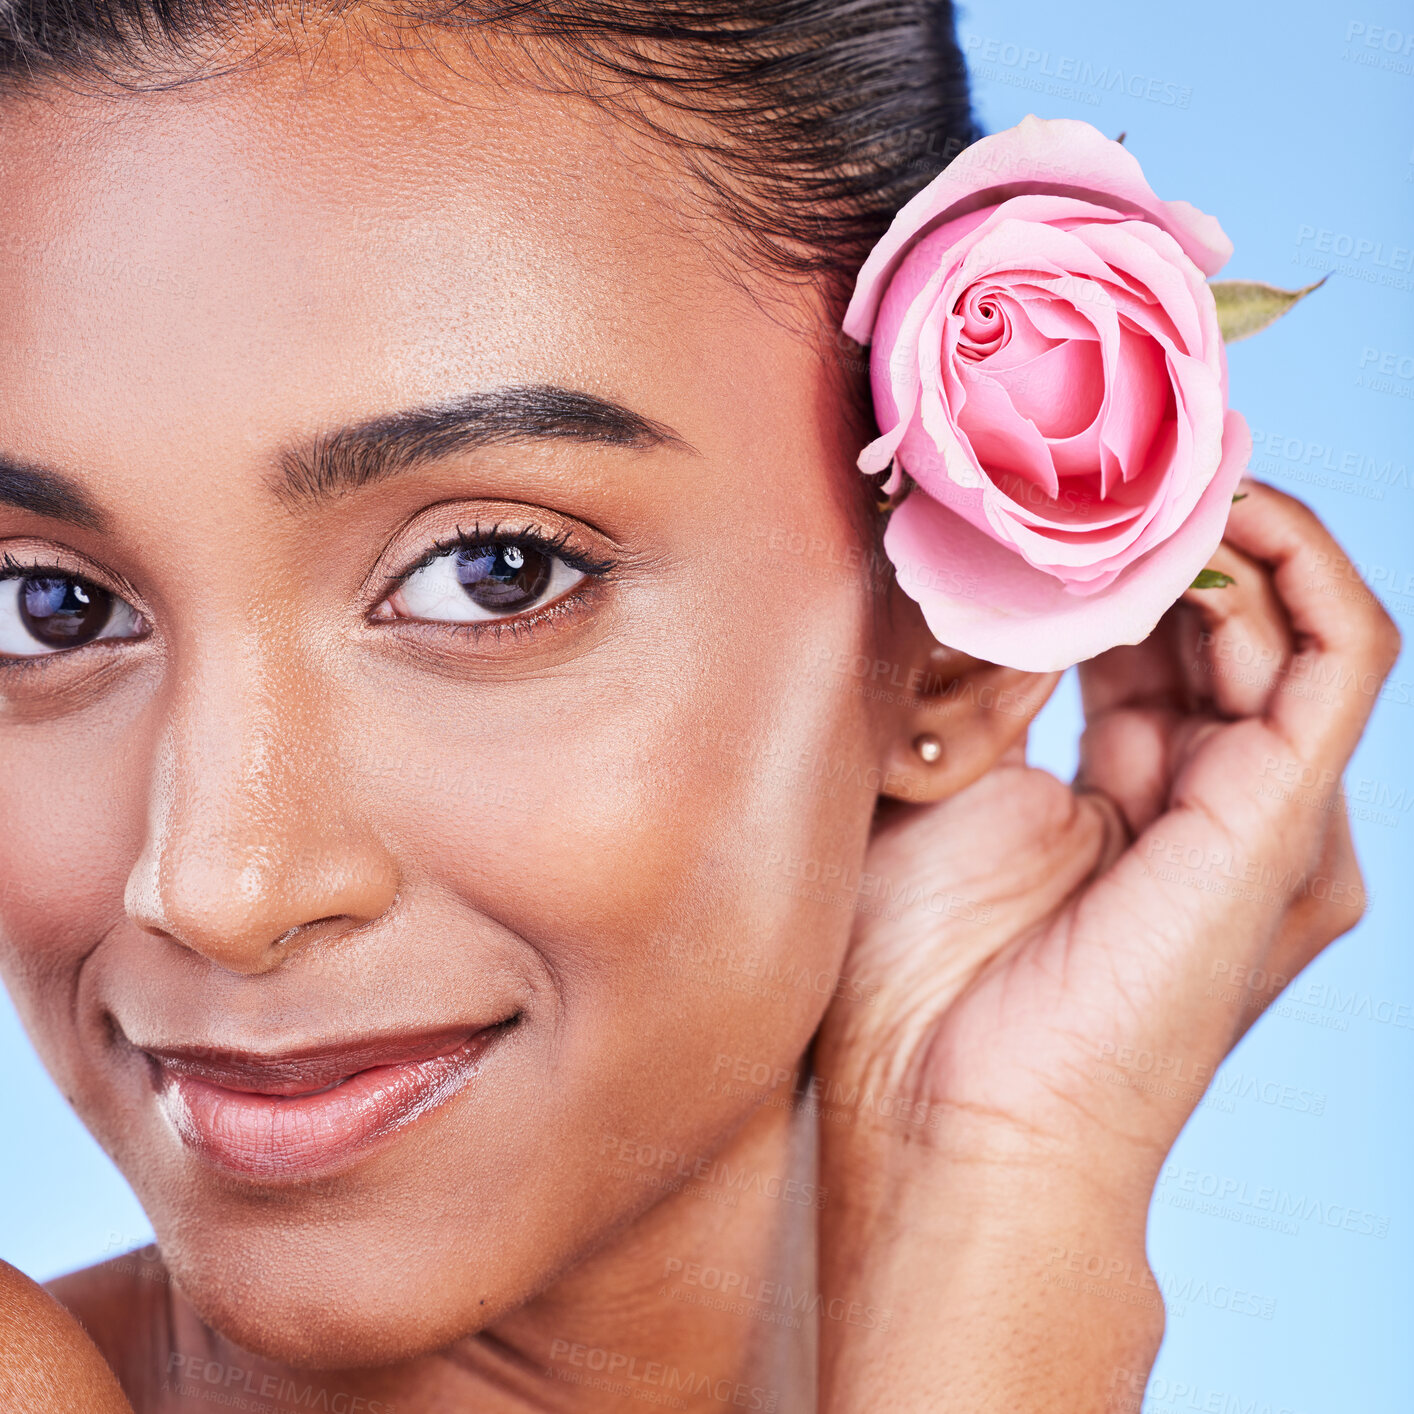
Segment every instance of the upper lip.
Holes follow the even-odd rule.
[[[139,1049],[169,1071],[233,1091],[279,1096],[301,1095],[328,1088],[360,1072],[379,1067],[422,1061],[454,1052],[479,1035],[507,1024],[511,1018],[488,1026],[462,1026],[333,1042],[274,1053],[262,1053],[200,1046],[169,1047],[140,1044]]]

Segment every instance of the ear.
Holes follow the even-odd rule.
[[[913,803],[928,803],[950,796],[975,781],[1024,738],[1029,726],[1060,680],[1060,672],[1034,673],[981,661],[939,644],[927,626],[919,606],[893,584],[888,607],[887,657],[902,669],[892,676],[885,717],[884,795]]]

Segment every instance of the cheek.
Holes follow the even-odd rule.
[[[116,686],[100,711],[79,711],[46,723],[0,722],[0,822],[0,967],[31,1037],[51,1071],[71,1093],[78,1084],[68,1046],[75,1037],[75,997],[81,964],[123,918],[123,895],[131,865],[141,847],[146,815],[146,737],[150,686],[138,675]]]
[[[482,937],[508,941],[507,965],[549,982],[537,989],[514,1062],[410,1149],[350,1187],[338,1228],[314,1205],[280,1230],[214,1202],[196,1203],[165,1175],[144,1190],[170,1196],[162,1247],[186,1288],[223,1330],[259,1349],[292,1318],[310,1319],[300,1293],[269,1290],[240,1311],[208,1277],[218,1247],[236,1261],[281,1263],[292,1250],[327,1274],[329,1328],[316,1341],[383,1339],[420,1348],[434,1318],[447,1341],[484,1317],[476,1296],[508,1309],[710,1158],[779,1078],[792,1073],[832,995],[853,913],[798,889],[786,861],[862,859],[873,801],[860,772],[851,781],[824,778],[803,763],[844,759],[859,749],[858,695],[821,690],[808,633],[791,630],[773,652],[743,652],[731,663],[704,653],[640,654],[632,688],[583,668],[563,681],[393,693],[378,686],[343,730],[381,834],[403,863],[406,900],[427,927],[404,938],[396,986],[417,986],[437,949],[479,948]],[[432,1311],[425,1298],[429,1272],[448,1297]]]
[[[383,715],[383,819],[420,877],[411,884],[455,896],[463,909],[489,917],[540,956],[552,985],[560,1093],[600,1124],[617,1111],[620,1123],[658,1128],[698,1107],[691,1121],[710,1129],[724,1117],[712,1083],[725,1061],[793,1065],[832,996],[854,914],[837,891],[802,887],[801,876],[848,879],[859,874],[874,800],[862,698],[838,675],[820,674],[815,622],[852,648],[861,616],[846,605],[837,615],[785,616],[773,628],[735,635],[714,624],[715,652],[683,635],[653,651],[636,644],[632,673],[582,666],[562,683],[505,684],[467,696],[458,711],[442,696],[411,698],[395,727]]]

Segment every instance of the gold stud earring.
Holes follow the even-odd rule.
[[[925,764],[932,765],[941,759],[943,752],[943,744],[937,736],[931,733],[924,733],[915,738],[913,745],[915,751]]]

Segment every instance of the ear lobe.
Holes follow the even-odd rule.
[[[951,796],[979,778],[1021,739],[1062,676],[1059,672],[1035,673],[988,663],[934,645],[921,672],[910,675],[917,689],[899,710],[886,762],[884,794],[903,801],[928,803]]]

